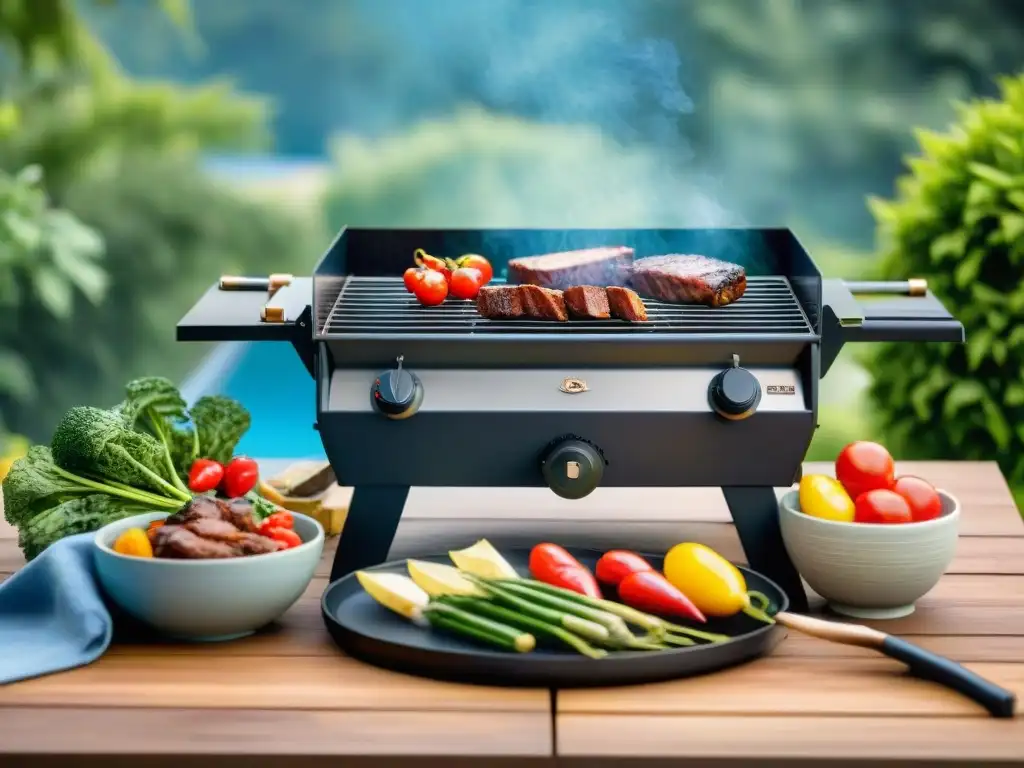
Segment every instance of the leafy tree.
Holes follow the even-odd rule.
[[[946,133],[918,132],[921,155],[910,160],[910,173],[900,180],[895,201],[874,201],[873,206],[885,244],[882,270],[885,277],[927,276],[933,292],[967,328],[967,345],[881,344],[874,359],[875,380],[870,391],[890,438],[899,442],[902,457],[996,460],[1018,494],[1024,494],[1024,76],[1001,81],[1001,98],[977,101],[958,107],[958,123]]]

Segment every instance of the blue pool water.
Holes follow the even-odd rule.
[[[192,400],[203,394],[220,393],[236,399],[248,408],[252,415],[252,426],[239,445],[238,452],[263,459],[323,458],[324,453],[318,432],[313,429],[315,418],[315,384],[291,345],[286,343],[264,342],[223,345],[209,357],[182,387],[187,400]]]

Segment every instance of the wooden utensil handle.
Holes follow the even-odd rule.
[[[1014,693],[984,678],[959,664],[892,635],[887,635],[880,648],[882,653],[907,665],[912,675],[932,681],[956,691],[980,704],[994,716],[1000,718],[1014,718],[1016,698]]]

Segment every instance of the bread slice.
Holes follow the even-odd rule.
[[[645,305],[637,293],[627,288],[616,286],[608,286],[606,290],[607,301],[611,313],[615,318],[630,322],[646,322],[648,318]]]
[[[513,259],[508,262],[509,282],[564,290],[574,286],[593,285],[622,285],[628,277],[629,269],[634,257],[634,249],[622,246],[616,246],[561,252]]]
[[[485,286],[479,290],[476,303],[479,314],[485,318],[494,320],[509,319],[534,319],[558,321],[568,321],[568,314],[562,292],[533,285],[507,285],[503,286]]]
[[[596,286],[584,285],[567,288],[563,293],[565,304],[570,315],[580,318],[589,319],[605,319],[611,316],[608,297],[604,288]]]

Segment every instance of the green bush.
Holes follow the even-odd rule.
[[[248,201],[208,179],[195,162],[183,157],[128,155],[105,171],[71,181],[62,192],[63,204],[87,226],[102,234],[106,248],[103,264],[108,282],[105,300],[97,305],[75,295],[66,320],[58,323],[45,305],[35,300],[21,305],[9,323],[0,324],[0,347],[24,359],[36,388],[32,408],[16,407],[16,402],[0,393],[0,407],[9,428],[37,439],[47,439],[57,418],[73,404],[111,404],[122,397],[123,382],[139,375],[163,375],[179,379],[205,350],[202,345],[175,342],[175,323],[210,284],[222,273],[306,272],[317,251],[303,226],[264,206]]]
[[[871,201],[885,245],[881,268],[885,278],[927,277],[934,293],[965,326],[968,344],[883,344],[874,356],[875,379],[870,391],[888,438],[898,449],[901,458],[997,460],[1012,486],[1024,489],[1024,76],[1001,81],[1001,100],[986,100],[958,106],[958,123],[945,133],[920,132],[918,138],[922,154],[909,161],[910,173],[899,180],[895,201]]]

